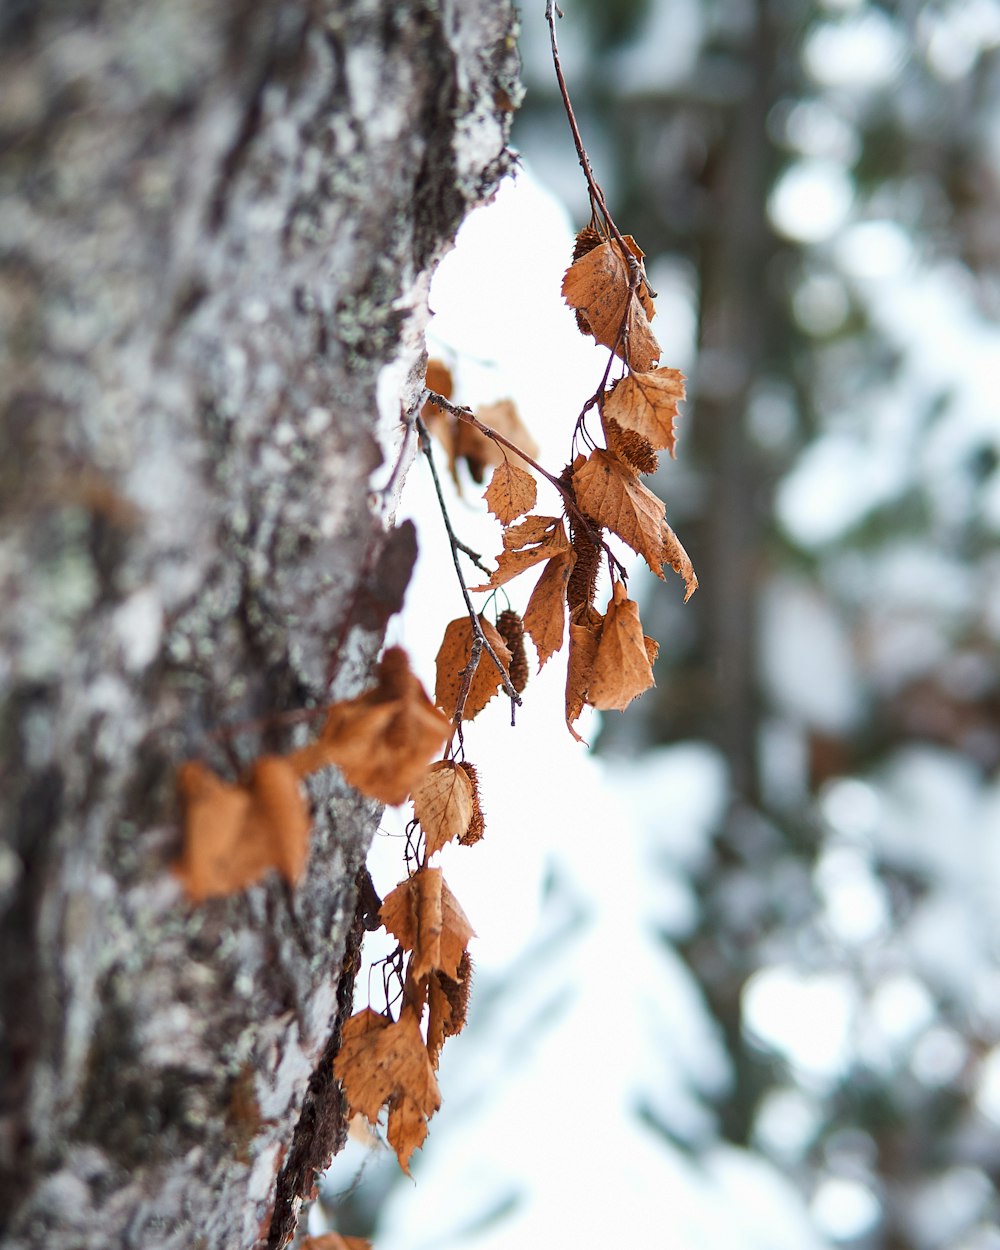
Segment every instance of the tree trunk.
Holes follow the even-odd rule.
[[[395,492],[413,447],[402,431],[420,390],[428,278],[469,207],[489,196],[508,165],[506,108],[517,91],[512,8],[503,0],[317,0],[132,3],[7,0],[0,8],[0,541],[2,734],[0,1200],[5,1247],[277,1247],[291,1235],[300,1200],[342,1138],[342,1110],[329,1065],[350,1000],[360,934],[357,879],[379,812],[330,772],[310,782],[314,822],[307,873],[293,890],[274,875],[235,896],[190,906],[169,867],[181,848],[174,771],[191,756],[232,777],[262,751],[286,749],[309,731],[283,729],[278,714],[358,692],[413,561],[410,534],[389,529]]]

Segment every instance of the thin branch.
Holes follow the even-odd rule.
[[[468,550],[457,538],[453,530],[433,456],[428,432],[422,420],[418,417],[416,422],[421,450],[427,459],[449,541],[454,565],[473,630],[470,661],[462,671],[462,684],[453,719],[462,742],[461,722],[471,683],[484,649],[500,674],[504,690],[513,703],[520,705],[522,701],[512,684],[508,672],[484,634],[482,626],[467,589],[458,556],[460,549],[468,555]],[[427,392],[434,403],[449,410],[453,407],[448,401],[431,392]]]
[[[448,411],[461,420],[471,425],[493,441],[515,453],[560,492],[567,509],[586,530],[595,546],[600,546],[619,567],[624,568],[614,555],[607,543],[601,537],[601,532],[579,508],[572,491],[564,482],[547,471],[530,456],[515,444],[497,431],[480,421],[469,408],[457,405],[433,391],[425,390],[425,397],[435,405]]]
[[[634,294],[644,276],[641,271],[639,262],[626,243],[607,207],[603,192],[596,179],[578,127],[561,64],[557,42],[555,27],[555,17],[564,17],[555,0],[546,0],[546,19],[549,26],[552,56],[555,73],[581,167],[587,182],[591,205],[599,210],[607,227],[619,245],[623,256],[629,268],[630,280],[630,291]],[[656,295],[647,282],[651,297],[655,299]]]

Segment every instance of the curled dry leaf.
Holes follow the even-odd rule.
[[[452,978],[456,977],[462,956],[474,931],[457,900],[448,887],[439,868],[422,868],[395,888],[384,900],[381,912],[382,922],[389,933],[396,937],[403,949],[414,952],[410,975],[418,981],[432,971],[439,969]]]
[[[324,762],[338,764],[346,780],[363,793],[389,804],[401,804],[451,732],[450,721],[433,707],[418,678],[412,673],[406,653],[399,647],[387,650],[376,671],[377,685],[358,697],[332,705],[321,737],[311,750],[321,752]]]
[[[685,603],[698,587],[698,580],[691,561],[684,548],[669,525],[664,521],[662,536],[663,556],[663,562],[671,565],[675,571],[683,578],[686,588]]]
[[[576,741],[583,741],[574,726],[588,700],[587,696],[599,646],[602,622],[577,624],[571,618],[569,628],[569,653],[565,702],[567,727]]]
[[[432,855],[453,838],[461,838],[468,832],[474,812],[473,783],[467,773],[456,762],[444,760],[433,764],[415,786],[413,792],[414,816],[424,830],[427,856]]]
[[[495,470],[490,483],[483,497],[487,501],[489,510],[506,526],[534,507],[537,499],[537,484],[533,475],[508,460],[504,460]]]
[[[292,885],[300,879],[307,860],[311,822],[298,776],[287,759],[276,756],[263,756],[254,763],[250,778],[250,789],[253,800],[247,826],[247,836],[270,842],[274,857],[274,865]]]
[[[227,783],[198,761],[187,762],[178,770],[178,786],[184,806],[184,847],[181,859],[173,868],[189,897],[196,902],[235,893],[261,880],[270,869],[277,869],[293,885],[299,880],[307,859],[310,819],[295,768],[283,757],[267,756],[258,759],[245,786]]]
[[[458,483],[455,462],[464,458],[474,481],[481,484],[484,480],[486,468],[502,465],[507,455],[500,445],[469,422],[456,417],[454,429],[454,456],[450,465],[453,478]],[[475,415],[480,422],[504,437],[533,459],[537,458],[539,447],[522,421],[513,402],[509,398],[477,409]]]
[[[526,517],[523,521],[505,528],[503,534],[503,548],[508,551],[518,551],[537,544],[558,543],[558,532],[562,529],[564,538],[565,534],[560,517],[535,515]]]
[[[473,634],[472,622],[467,615],[453,621],[448,625],[436,658],[436,676],[435,698],[439,707],[454,714],[463,682],[462,673],[471,661]],[[472,720],[501,689],[502,676],[484,647],[472,678],[462,716],[463,720]],[[510,651],[492,624],[482,614],[478,619],[484,635],[505,667],[510,664]]]
[[[590,250],[570,266],[563,279],[562,293],[568,304],[578,311],[597,342],[614,350],[633,370],[648,371],[660,357],[660,347],[650,329],[649,320],[654,310],[644,275],[640,277],[638,290],[634,294],[630,289],[629,265],[617,241],[608,241]],[[632,240],[629,248],[641,264],[641,252]]]
[[[446,1039],[461,1032],[466,1022],[471,987],[472,969],[471,959],[467,951],[463,955],[455,978],[450,978],[438,970],[428,979],[428,1016],[427,1045],[432,1064],[437,1068],[441,1049]]]
[[[420,1029],[419,1018],[412,1008],[404,1007],[397,1022],[393,1023],[368,1008],[352,1017],[344,1024],[341,1049],[334,1062],[334,1073],[340,1081],[352,1112],[361,1113],[374,1124],[383,1105],[389,1104],[388,1138],[395,1149],[401,1167],[408,1173],[412,1151],[423,1143],[426,1136],[426,1122],[440,1106],[440,1096],[433,1069]]]
[[[332,1232],[314,1237],[307,1237],[300,1242],[297,1250],[373,1250],[371,1242],[365,1238],[343,1235],[336,1232]]]
[[[564,641],[567,598],[567,589],[577,557],[572,549],[568,549],[549,559],[530,597],[524,616],[524,625],[537,651],[540,670],[551,656],[561,649]]]
[[[504,549],[497,557],[498,566],[487,583],[469,589],[476,593],[497,588],[537,564],[569,550],[569,541],[563,521],[559,518],[541,517],[529,517],[518,525],[512,527],[504,534]],[[537,523],[545,522],[544,526]]]
[[[606,450],[596,449],[573,474],[572,482],[578,505],[590,517],[613,532],[645,559],[654,573],[661,578],[664,557],[663,532],[665,509],[663,502],[639,481],[634,472]]]
[[[624,710],[633,699],[655,684],[636,603],[627,598],[624,584],[619,581],[614,584],[612,601],[608,607],[593,663],[586,695],[587,701],[599,710]]]
[[[675,457],[676,436],[673,422],[678,416],[678,403],[685,398],[684,375],[675,369],[662,367],[649,372],[634,371],[616,384],[603,400],[603,417],[617,421],[623,430],[631,430],[645,438],[653,449],[666,449],[671,457]]]

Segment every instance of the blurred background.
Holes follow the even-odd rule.
[[[498,704],[468,731],[469,756],[483,775],[488,827],[483,845],[445,858],[445,872],[480,935],[470,1028],[443,1055],[443,1103],[409,1181],[378,1142],[355,1142],[330,1173],[312,1225],[373,1236],[378,1250],[643,1247],[684,1250],[1000,1250],[1000,666],[1000,4],[987,0],[873,5],[860,0],[565,0],[559,46],[584,139],[617,224],[646,250],[663,359],[689,376],[678,454],[652,481],[702,581],[686,606],[680,582],[633,577],[646,631],[661,641],[655,687],[627,711],[586,721],[589,755],[563,731],[560,657],[529,685],[516,731]],[[579,336],[557,292],[588,202],[550,62],[543,0],[522,15],[525,100],[514,125],[524,173],[469,222],[434,286],[431,350],[454,368],[458,399],[474,405],[513,395],[555,473],[566,460],[573,419],[601,376],[605,358]],[[403,506],[421,530],[421,564],[397,633],[430,684],[442,625],[462,611],[424,466],[414,465]],[[477,488],[466,480],[451,502],[459,535],[490,557],[500,545]],[[372,864],[382,894],[402,875],[401,816],[387,812]]]

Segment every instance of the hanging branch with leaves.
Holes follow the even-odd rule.
[[[509,399],[474,410],[453,402],[451,373],[440,361],[430,361],[420,412],[412,420],[435,487],[465,610],[447,626],[437,655],[434,699],[428,696],[400,647],[386,650],[370,690],[325,709],[325,724],[313,742],[287,755],[260,757],[238,783],[228,783],[195,760],[178,771],[185,814],[185,851],[175,870],[192,902],[238,892],[276,868],[293,886],[305,869],[311,821],[300,780],[323,767],[338,766],[347,782],[382,803],[414,805],[407,831],[407,877],[382,901],[378,919],[397,947],[383,963],[384,1009],[367,1007],[348,1019],[334,1067],[352,1112],[373,1122],[388,1108],[387,1135],[405,1171],[441,1101],[435,1074],[444,1042],[465,1024],[472,970],[468,946],[474,930],[433,859],[449,841],[472,846],[484,833],[476,768],[466,760],[464,728],[502,690],[511,701],[512,722],[528,677],[525,637],[531,640],[539,670],[566,645],[565,721],[572,736],[584,707],[621,711],[652,684],[658,643],[643,633],[638,604],[627,594],[627,571],[610,540],[626,543],[661,580],[668,565],[684,579],[686,601],[698,586],[690,560],[666,519],[664,503],[640,480],[658,469],[658,451],[675,457],[678,404],[685,396],[683,375],[659,363],[661,351],[650,325],[655,309],[640,246],[616,226],[587,156],[566,87],[556,39],[557,6],[550,0],[546,8],[555,72],[587,186],[592,216],[578,234],[561,290],[581,332],[609,351],[599,387],[584,402],[571,432],[569,462],[556,474],[538,464],[538,449]],[[457,484],[462,464],[477,484],[489,479],[483,498],[501,526],[501,547],[492,570],[457,535],[449,515],[430,438],[439,442]],[[532,570],[538,574],[522,615],[509,606],[497,611],[496,593]],[[554,487],[562,504],[559,515],[536,515],[538,478]],[[485,580],[468,587],[461,559],[466,558]],[[602,566],[611,585],[602,611],[597,605]],[[485,593],[494,619],[472,599]],[[586,423],[596,409],[599,434]]]

